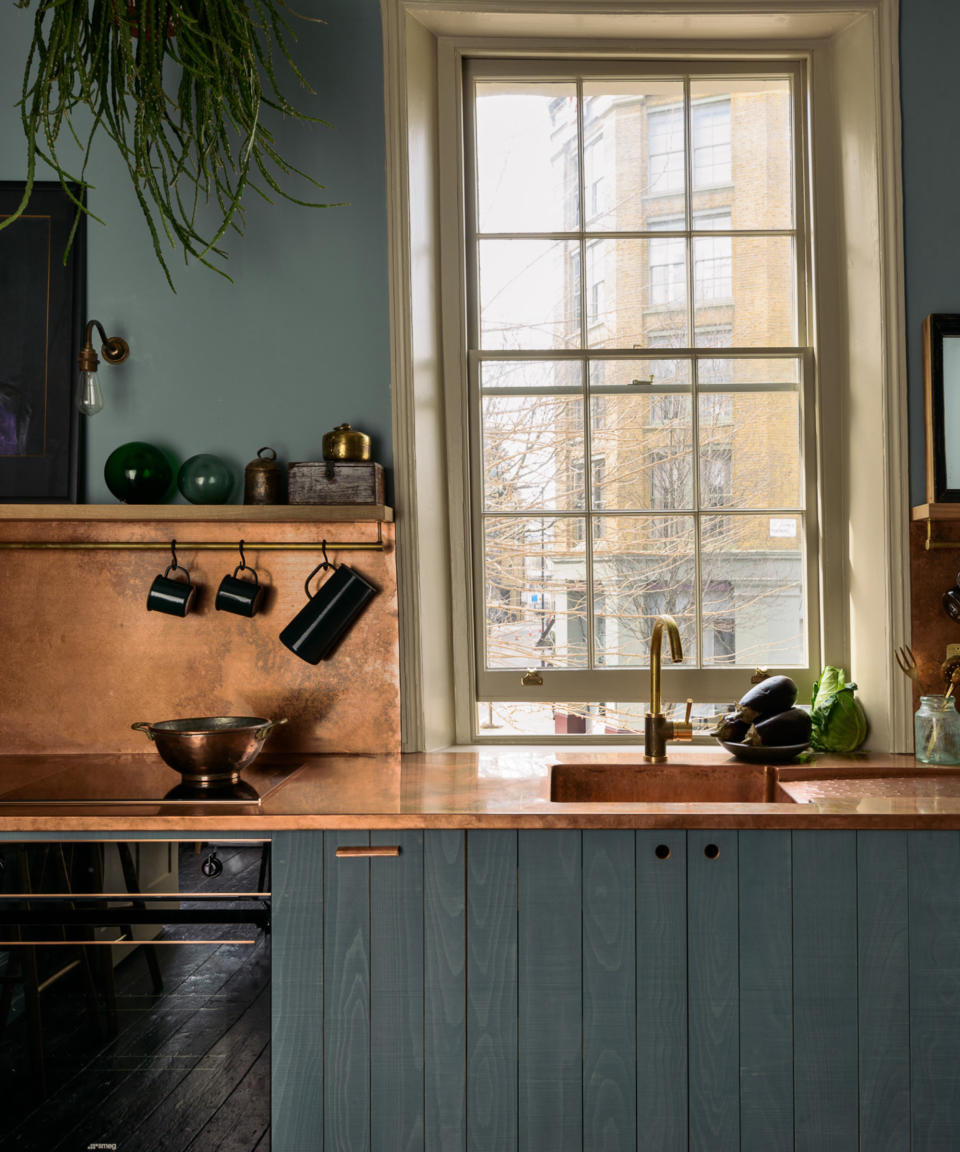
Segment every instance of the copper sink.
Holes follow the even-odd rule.
[[[778,788],[776,769],[768,765],[734,762],[719,765],[715,763],[696,764],[675,762],[655,764],[603,764],[557,763],[551,767],[550,798],[553,802],[569,803],[746,803],[793,802],[793,797]]]

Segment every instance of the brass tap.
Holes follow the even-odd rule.
[[[671,658],[674,663],[681,662],[683,658],[681,638],[676,622],[671,615],[658,615],[655,620],[651,640],[650,665],[650,711],[645,714],[644,760],[654,763],[666,762],[666,741],[671,740],[691,741],[693,731],[691,721],[692,699],[687,698],[685,721],[668,721],[661,711],[661,652],[663,631],[666,627],[670,642]]]

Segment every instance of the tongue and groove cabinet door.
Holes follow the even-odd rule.
[[[274,839],[273,1106],[272,1147],[278,1152],[407,1152],[424,1149],[424,946],[424,835],[421,831],[282,833]]]
[[[953,1152],[960,1147],[960,833],[951,831],[909,832],[909,980],[911,1116],[913,1148],[929,1152]]]

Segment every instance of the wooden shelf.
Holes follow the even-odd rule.
[[[383,505],[184,505],[175,504],[153,505],[127,505],[117,504],[0,504],[0,521],[28,521],[78,523],[100,522],[235,523],[271,523],[394,522],[393,508]]]
[[[912,507],[912,520],[917,521],[960,521],[960,503],[928,503]]]

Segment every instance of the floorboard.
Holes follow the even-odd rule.
[[[0,1112],[0,1152],[64,1152],[93,1143],[116,1143],[128,1152],[266,1152],[269,1148],[269,938],[250,925],[166,926],[162,935],[186,941],[255,938],[253,947],[230,944],[157,948],[164,990],[155,994],[142,948],[131,952],[112,971],[116,1000],[116,1029],[106,1039],[98,1038],[78,970],[41,994],[48,1091],[44,1099],[36,1092],[34,1071],[25,1057],[27,1030],[20,999],[0,1037],[0,1062],[4,1107]],[[199,867],[211,848],[205,842],[197,853],[192,843],[181,846],[180,891],[200,892],[256,891],[261,857],[260,846],[225,845],[216,849],[224,868],[220,877],[205,878]],[[184,901],[182,907],[223,905]],[[106,1011],[97,1013],[106,1025]]]

